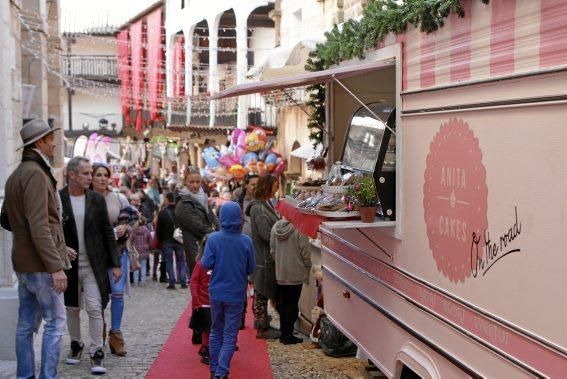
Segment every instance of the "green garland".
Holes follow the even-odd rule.
[[[465,14],[462,4],[462,0],[406,0],[400,4],[393,0],[371,0],[363,11],[363,17],[359,21],[351,20],[344,23],[341,32],[335,24],[331,31],[326,33],[326,43],[318,44],[315,51],[311,52],[305,66],[306,71],[318,71],[327,69],[331,66],[356,57],[363,58],[365,52],[374,49],[389,33],[400,34],[406,31],[408,23],[426,33],[431,33],[443,27],[445,19],[453,12],[463,18]],[[323,136],[325,121],[325,86],[321,84],[307,87],[310,94],[306,104],[314,109],[308,123],[310,138],[315,146],[323,142]],[[488,4],[490,0],[480,0],[483,4]]]

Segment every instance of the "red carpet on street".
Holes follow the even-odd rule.
[[[208,379],[210,375],[209,367],[201,362],[198,353],[200,345],[192,345],[191,340],[192,330],[188,328],[188,322],[191,312],[191,305],[189,304],[181,316],[158,356],[150,368],[146,377],[150,379],[165,378],[181,378],[198,379],[203,378]],[[239,331],[238,342],[239,351],[236,351],[231,362],[231,371],[228,376],[232,379],[249,378],[272,378],[272,372],[267,347],[265,340],[256,339],[256,330],[252,328],[253,322],[252,303],[250,298],[246,318],[246,329]]]

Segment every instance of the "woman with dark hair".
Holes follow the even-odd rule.
[[[254,194],[254,199],[246,209],[246,215],[250,217],[251,233],[255,253],[256,267],[253,273],[250,277],[254,286],[254,296],[253,309],[255,320],[255,326],[257,326],[257,338],[271,339],[280,338],[280,333],[278,330],[271,328],[267,310],[268,306],[268,299],[275,305],[277,282],[276,284],[275,263],[270,253],[270,240],[271,230],[274,224],[279,220],[279,216],[276,212],[270,201],[276,194],[278,187],[277,177],[270,175],[259,177]]]
[[[240,190],[240,193],[236,196],[236,200],[240,205],[243,210],[246,210],[249,205],[254,198],[254,192],[258,182],[259,177],[256,173],[250,172],[244,178],[242,186],[238,189],[236,191]],[[243,233],[251,236],[250,219],[246,214],[244,217]]]
[[[123,224],[119,224],[119,220],[120,211],[129,206],[129,202],[124,195],[111,191],[109,183],[112,173],[110,169],[106,164],[96,163],[93,166],[93,176],[91,186],[93,190],[104,196],[106,201],[110,222],[114,229],[117,240],[120,253],[121,269],[124,274],[118,281],[115,281],[111,271],[109,271],[109,279],[111,286],[111,328],[109,332],[109,346],[112,354],[120,356],[126,355],[126,351],[123,336],[121,332],[121,323],[124,310],[124,295],[128,284],[129,262],[128,251],[125,246],[125,242],[127,238],[123,238],[128,234],[128,226]]]
[[[240,205],[241,209],[246,210],[254,198],[254,192],[256,188],[259,178],[258,174],[251,172],[244,177],[242,186],[238,188],[235,192],[239,190],[242,191],[236,197],[237,201]],[[250,218],[247,214],[243,214],[243,221],[242,232],[252,238],[252,232],[251,227]],[[240,329],[245,329],[245,319],[247,311],[247,301],[245,301],[242,316]]]

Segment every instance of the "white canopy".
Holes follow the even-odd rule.
[[[247,78],[252,79],[260,79],[262,80],[294,75],[305,72],[304,66],[308,57],[309,52],[314,51],[318,43],[323,43],[326,41],[325,32],[322,31],[306,37],[301,38],[290,44],[285,46],[281,46],[273,49],[264,62],[251,68],[247,74]]]
[[[309,143],[294,150],[290,152],[290,155],[293,156],[303,159],[309,159],[315,156],[319,156],[321,154],[322,150],[322,146],[321,144],[317,144],[317,148],[313,148],[313,144]]]
[[[378,69],[389,67],[395,65],[395,61],[391,59],[380,61],[360,64],[344,67],[313,72],[305,72],[301,74],[246,83],[241,84],[211,95],[211,99],[215,100],[230,97],[240,96],[249,94],[275,90],[279,89],[299,87],[303,86],[316,84],[355,76]]]

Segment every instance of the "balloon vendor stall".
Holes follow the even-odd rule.
[[[241,180],[250,172],[260,175],[271,174],[277,176],[281,175],[285,170],[287,166],[287,160],[281,156],[278,152],[273,149],[273,142],[268,140],[265,130],[259,127],[257,127],[248,132],[242,129],[234,129],[229,140],[229,146],[220,150],[212,146],[206,147],[202,152],[202,157],[206,164],[203,170],[204,176],[211,178],[222,179],[230,179]]]

